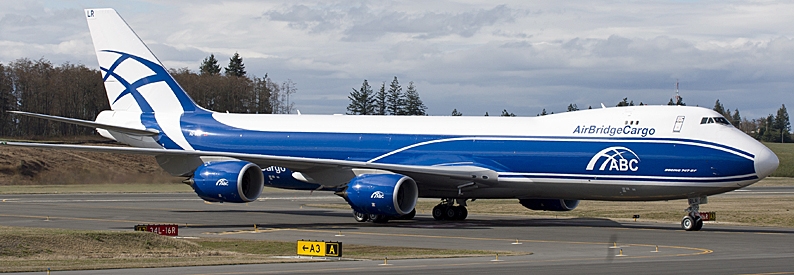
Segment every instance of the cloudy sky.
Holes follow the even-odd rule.
[[[580,107],[613,106],[625,96],[636,103],[665,104],[674,95],[676,79],[680,82],[680,93],[687,104],[711,107],[718,98],[729,109],[739,108],[742,115],[754,119],[774,112],[783,104],[794,107],[794,1],[500,1],[336,1],[34,1],[0,0],[0,63],[6,64],[19,58],[46,59],[58,64],[72,62],[98,68],[83,12],[84,8],[114,7],[167,67],[197,70],[201,60],[213,52],[225,66],[233,53],[240,52],[249,74],[270,77],[278,83],[289,79],[297,83],[298,93],[291,98],[300,112],[321,114],[344,113],[349,92],[367,79],[373,87],[397,77],[404,87],[413,80],[431,115],[449,115],[454,107],[465,115],[499,114],[503,108],[520,116],[533,116],[544,110],[561,113],[572,102]]]

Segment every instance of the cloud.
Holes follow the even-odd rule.
[[[384,9],[374,10],[365,5],[349,7],[292,5],[278,10],[269,11],[264,14],[269,20],[285,22],[292,28],[309,31],[315,33],[330,31],[342,33],[342,39],[346,41],[364,41],[376,39],[388,34],[408,34],[413,37],[423,39],[441,37],[451,35],[458,35],[462,37],[471,37],[478,31],[487,26],[491,26],[500,22],[512,22],[516,12],[505,5],[501,5],[488,9],[461,12],[399,11]]]
[[[166,66],[196,68],[204,58],[213,52],[223,65],[235,51],[243,56],[249,75],[267,75],[279,82],[289,79],[297,83],[299,91],[293,98],[303,113],[344,113],[349,91],[367,78],[373,86],[397,76],[402,83],[414,81],[431,115],[449,114],[454,107],[467,115],[495,114],[505,109],[520,115],[534,115],[543,110],[560,112],[571,102],[584,108],[602,103],[613,107],[623,96],[640,103],[665,104],[673,94],[675,80],[681,82],[681,93],[688,104],[711,107],[717,98],[729,108],[740,108],[744,116],[759,117],[775,111],[781,103],[793,105],[794,71],[794,23],[794,3],[745,1],[652,1],[630,2],[528,1],[506,0],[498,4],[486,1],[304,1],[299,4],[287,1],[194,1],[179,0],[166,2],[132,1],[118,4],[116,8]],[[23,57],[34,59],[44,57],[57,64],[67,61],[90,65],[96,62],[81,7],[70,2],[0,1],[0,63]],[[103,1],[85,0],[84,5],[105,6]]]

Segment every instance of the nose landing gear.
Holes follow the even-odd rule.
[[[689,207],[685,211],[689,213],[685,216],[684,216],[681,222],[682,228],[687,231],[699,231],[703,225],[703,221],[699,213],[699,205],[707,202],[706,197],[698,197],[696,198],[688,198]]]

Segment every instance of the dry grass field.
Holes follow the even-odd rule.
[[[11,227],[0,226],[0,272],[43,272],[49,268],[54,271],[63,270],[75,270],[213,265],[267,263],[310,261],[305,258],[288,258],[275,256],[295,256],[296,242],[286,242],[211,238],[189,239],[176,239],[145,232],[117,232]],[[379,260],[388,257],[389,259],[463,257],[489,255],[519,255],[515,253],[503,251],[458,250],[397,247],[385,247],[354,245],[344,245],[344,258]]]

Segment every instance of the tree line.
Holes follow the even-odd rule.
[[[741,116],[738,108],[733,110],[725,108],[718,98],[712,110],[724,116],[733,126],[754,138],[761,141],[770,142],[783,142],[788,143],[794,141],[794,134],[791,133],[791,126],[790,119],[785,104],[780,107],[775,114],[770,114],[764,117],[751,119]],[[675,98],[671,98],[667,105],[674,105],[687,106],[683,101],[683,97],[677,95]],[[635,106],[634,101],[624,97],[615,107]],[[567,107],[568,112],[580,110],[576,104],[571,103]],[[456,109],[453,109],[451,116],[462,116],[463,114]],[[516,115],[503,109],[501,116],[514,116]],[[545,108],[536,116],[543,116],[548,114]],[[642,101],[637,106],[647,106]],[[592,110],[592,105],[587,108]],[[484,116],[489,116],[488,111]]]
[[[793,139],[791,132],[791,128],[790,119],[784,103],[777,111],[776,114],[769,114],[768,116],[754,119],[749,119],[741,117],[738,108],[733,111],[726,109],[722,103],[717,99],[713,108],[714,111],[721,114],[735,127],[758,140],[769,142],[791,142]]]
[[[15,115],[6,111],[16,110],[89,120],[94,120],[101,111],[110,109],[100,70],[88,68],[84,65],[67,63],[56,65],[45,59],[33,60],[22,58],[11,62],[6,65],[0,63],[0,136],[9,137],[48,137],[90,135],[94,133],[94,129],[74,125]],[[296,84],[290,80],[278,83],[266,76],[262,77],[248,76],[242,59],[236,52],[231,58],[223,74],[215,56],[211,55],[203,60],[197,73],[186,68],[169,70],[173,77],[199,106],[212,110],[222,112],[247,113],[291,113],[295,105],[289,101],[289,97],[297,91]]]
[[[402,87],[399,83],[398,79],[395,75],[387,90],[385,80],[377,92],[373,91],[366,78],[358,90],[353,88],[349,95],[350,103],[347,108],[347,114],[356,115],[426,115],[426,107],[422,101],[416,88],[412,80],[404,93]]]

